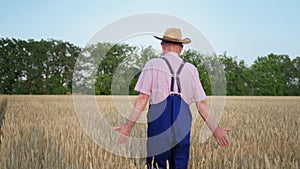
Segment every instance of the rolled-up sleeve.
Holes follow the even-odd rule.
[[[141,73],[134,89],[136,91],[140,93],[147,94],[147,95],[151,95],[152,86],[153,82],[151,63],[149,62],[147,62],[144,67]]]
[[[194,91],[193,102],[198,102],[206,99],[206,95],[200,80],[199,78],[199,74],[197,69],[195,67],[193,71],[193,76],[195,80],[195,86],[193,86],[195,93]]]

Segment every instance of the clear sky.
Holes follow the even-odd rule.
[[[214,47],[218,54],[225,52],[231,56],[235,56],[239,59],[245,60],[249,66],[259,56],[265,56],[272,52],[276,54],[286,54],[293,58],[300,55],[300,0],[200,0],[186,0],[182,1],[168,0],[102,0],[104,1],[96,0],[78,1],[72,0],[0,0],[0,38],[4,37],[22,39],[58,39],[71,42],[78,46],[83,47],[96,32],[112,22],[127,16],[143,13],[159,13],[171,15],[182,19],[193,25],[204,34]]]

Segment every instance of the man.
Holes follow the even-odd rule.
[[[136,85],[135,90],[139,92],[139,95],[135,102],[133,111],[126,123],[112,128],[119,131],[120,133],[117,139],[117,143],[121,143],[125,142],[130,134],[132,128],[144,109],[150,99],[149,110],[147,116],[148,125],[147,136],[147,164],[148,168],[158,167],[165,169],[167,165],[170,168],[187,168],[189,159],[190,139],[190,131],[192,118],[189,106],[192,102],[195,102],[199,113],[210,129],[219,145],[224,146],[230,145],[228,139],[224,131],[228,131],[231,129],[218,127],[210,112],[208,104],[205,100],[206,96],[200,81],[197,69],[191,63],[186,63],[179,57],[183,48],[183,44],[187,44],[191,42],[189,38],[182,39],[181,31],[177,28],[170,28],[165,31],[163,38],[153,36],[160,40],[163,53],[163,58],[157,58],[149,60],[144,67],[142,72]]]

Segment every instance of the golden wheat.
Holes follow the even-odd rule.
[[[72,96],[0,96],[1,114],[5,113],[5,118],[1,126],[2,130],[0,154],[0,169],[13,168],[96,168],[107,168],[111,169],[122,168],[128,169],[133,168],[145,168],[145,159],[127,158],[117,156],[104,150],[90,139],[83,130],[80,125],[75,112],[72,100]],[[228,134],[231,141],[230,146],[225,148],[219,147],[213,138],[211,137],[203,143],[199,143],[200,129],[204,123],[199,117],[194,124],[191,133],[191,148],[189,166],[190,169],[208,168],[299,168],[300,156],[299,130],[300,118],[300,97],[227,97],[226,104],[220,125],[230,127],[231,131]],[[107,120],[110,125],[115,125],[124,122],[124,118],[115,112],[118,112],[113,103],[111,97],[97,96],[96,99],[101,112]],[[133,136],[145,137],[146,125],[139,124],[133,128]],[[131,97],[132,102],[135,97]],[[3,103],[7,100],[7,105]]]

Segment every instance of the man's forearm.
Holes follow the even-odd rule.
[[[211,131],[214,132],[214,131],[218,126],[218,124],[217,124],[213,115],[210,111],[209,107],[206,101],[205,100],[203,101],[197,102],[196,105],[199,112],[203,120],[204,120]]]
[[[129,120],[125,123],[132,128],[141,115],[141,114],[144,110],[146,106],[147,105],[149,100],[149,96],[145,94],[140,93],[138,97],[135,102],[133,111],[132,112],[128,119]]]
[[[229,141],[227,136],[224,132],[224,131],[228,131],[231,129],[229,128],[220,128],[215,120],[214,116],[213,115],[210,111],[208,104],[207,105],[206,101],[201,101],[196,103],[197,107],[198,110],[201,116],[206,123],[208,127],[209,127],[213,134],[213,135],[217,141],[219,145],[224,146],[225,146],[229,145]]]

